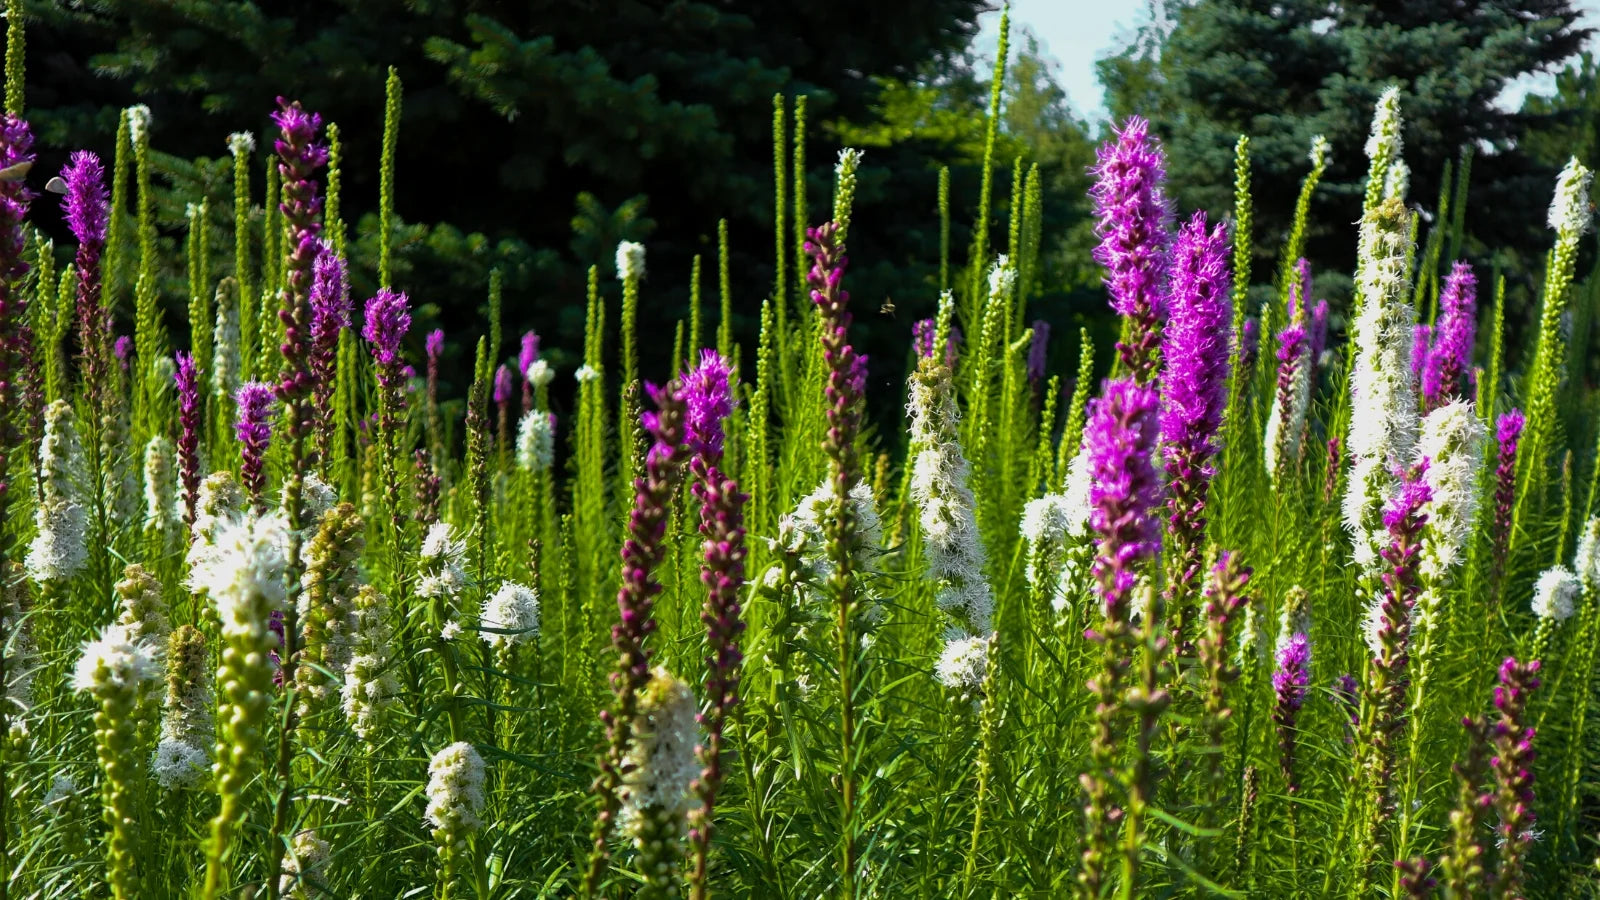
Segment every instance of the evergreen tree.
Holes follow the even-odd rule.
[[[1470,208],[1497,210],[1497,215],[1468,220],[1474,250],[1504,247],[1514,252],[1503,259],[1531,273],[1548,238],[1542,225],[1557,164],[1532,158],[1520,147],[1522,139],[1554,124],[1559,115],[1506,109],[1496,102],[1508,85],[1522,75],[1549,69],[1578,51],[1592,30],[1576,27],[1577,12],[1568,0],[1202,0],[1165,4],[1173,25],[1162,36],[1159,60],[1140,69],[1137,49],[1101,63],[1112,109],[1125,109],[1129,99],[1142,102],[1170,150],[1169,172],[1180,207],[1229,212],[1233,142],[1240,133],[1251,135],[1258,252],[1276,253],[1287,231],[1312,135],[1322,134],[1333,143],[1333,160],[1313,208],[1312,222],[1335,223],[1355,221],[1366,163],[1362,153],[1374,101],[1388,83],[1400,84],[1405,115],[1405,159],[1411,169],[1410,201],[1431,211],[1445,167],[1469,144],[1475,149]],[[1312,233],[1311,253],[1323,271],[1348,272],[1354,250],[1349,241],[1321,242]]]

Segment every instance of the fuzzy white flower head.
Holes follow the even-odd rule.
[[[136,639],[128,626],[116,624],[105,627],[98,639],[85,643],[74,673],[73,686],[76,691],[88,693],[98,697],[114,692],[133,692],[155,683],[161,675],[161,670],[151,646]]]
[[[811,572],[820,579],[830,575],[834,568],[828,558],[823,524],[831,513],[833,501],[833,488],[826,477],[812,492],[801,500],[791,514],[784,517],[788,528],[780,527],[780,539],[786,532],[790,539],[785,546],[798,550]],[[870,485],[859,481],[850,489],[850,500],[857,539],[866,565],[870,568],[881,553],[882,523]]]
[[[843,177],[853,173],[857,170],[864,155],[861,149],[846,146],[839,151],[835,168],[836,175]]]
[[[1575,237],[1588,229],[1592,216],[1589,199],[1589,189],[1593,173],[1573,156],[1558,177],[1548,216],[1549,226],[1562,236]]]
[[[536,387],[545,387],[552,383],[555,377],[554,370],[547,361],[541,358],[533,361],[524,373],[527,380]]]
[[[291,842],[291,852],[283,858],[283,872],[279,880],[279,894],[284,897],[297,896],[307,897],[321,896],[321,892],[315,889],[313,883],[319,880],[329,861],[331,846],[329,842],[318,837],[315,831],[307,829],[294,835]],[[299,883],[299,894],[294,893]]]
[[[303,522],[306,530],[314,534],[323,516],[338,504],[337,491],[314,473],[307,473],[302,480],[301,500],[304,510]],[[287,484],[285,484],[280,505],[287,509]]]
[[[1051,493],[1030,501],[1025,505],[1021,520],[1021,534],[1029,544],[1061,541],[1066,536],[1072,515],[1065,495]]]
[[[87,563],[87,512],[82,486],[86,478],[86,468],[72,407],[62,399],[50,403],[45,412],[45,426],[39,450],[43,500],[35,509],[36,532],[26,560],[27,571],[35,581],[65,580],[77,574]]]
[[[1431,489],[1421,570],[1424,575],[1437,578],[1460,562],[1462,552],[1472,537],[1479,506],[1479,472],[1483,464],[1487,427],[1477,414],[1471,401],[1456,401],[1434,410],[1424,418],[1416,452],[1418,460],[1427,459],[1429,463],[1424,479]]]
[[[194,789],[203,785],[211,770],[211,761],[204,751],[180,740],[163,738],[158,745],[151,763],[152,770],[162,788],[168,790]]]
[[[1363,623],[1363,636],[1370,653],[1374,659],[1381,657],[1383,650],[1381,634],[1385,624],[1385,620],[1381,603],[1375,602],[1368,602]]]
[[[435,754],[429,764],[429,780],[425,792],[428,801],[424,819],[436,830],[477,830],[485,803],[484,791],[485,769],[483,760],[472,744],[463,741],[450,744]]]
[[[517,432],[516,457],[517,466],[525,471],[538,472],[548,469],[552,463],[554,450],[554,434],[549,413],[535,409],[522,416]]]
[[[454,620],[449,620],[440,628],[440,638],[445,641],[452,641],[460,635],[462,631],[462,627],[458,621]]]
[[[233,396],[239,386],[240,361],[239,356],[240,330],[238,314],[237,299],[227,302],[222,291],[218,291],[218,307],[213,333],[214,350],[211,383],[214,394],[219,398]]]
[[[1402,159],[1395,159],[1386,170],[1383,195],[1387,198],[1392,197],[1404,201],[1409,191],[1410,175],[1410,168]]]
[[[1600,516],[1589,517],[1585,524],[1575,553],[1573,569],[1589,590],[1600,589]]]
[[[86,539],[88,524],[87,510],[80,504],[66,499],[48,498],[36,508],[35,517],[37,532],[30,544],[26,560],[26,568],[31,578],[37,582],[66,580],[77,574],[87,565],[88,557]]]
[[[1269,476],[1276,479],[1280,473],[1280,462],[1285,463],[1299,458],[1301,453],[1301,436],[1309,409],[1311,364],[1309,345],[1302,345],[1302,350],[1296,360],[1294,373],[1289,387],[1288,410],[1284,410],[1284,404],[1275,400],[1272,404],[1264,438],[1264,465]],[[1283,457],[1280,461],[1280,450]]]
[[[988,670],[990,641],[981,637],[963,636],[946,642],[936,665],[935,674],[939,682],[949,689],[965,693],[980,690]]]
[[[538,592],[534,588],[507,581],[485,604],[480,618],[480,636],[487,643],[496,648],[507,647],[537,639],[540,626],[540,604]]]
[[[691,787],[701,772],[694,749],[700,737],[694,696],[688,685],[662,667],[657,667],[639,696],[632,740],[628,748],[621,793],[622,805],[621,825],[624,831],[635,835],[647,812],[674,818],[681,822],[691,805]]]
[[[1400,90],[1398,85],[1390,85],[1381,95],[1376,105],[1371,131],[1365,147],[1365,153],[1369,159],[1375,158],[1386,149],[1392,159],[1398,158],[1402,148],[1400,106]]]
[[[580,384],[595,381],[600,377],[599,371],[594,367],[586,363],[578,368],[574,373],[574,377]]]
[[[1572,571],[1563,566],[1557,565],[1546,570],[1540,575],[1535,585],[1532,607],[1533,612],[1539,619],[1551,619],[1558,623],[1570,618],[1574,612],[1576,599],[1582,590],[1582,585]]]
[[[175,514],[177,507],[177,477],[173,444],[163,436],[157,434],[146,444],[144,461],[146,512],[146,521],[149,526],[163,532],[169,531],[177,525]]]
[[[132,142],[137,145],[147,139],[148,133],[152,118],[150,108],[142,103],[127,108],[125,112]]]
[[[1412,462],[1419,424],[1416,392],[1411,367],[1414,314],[1409,302],[1409,272],[1406,261],[1410,248],[1409,231],[1401,208],[1388,201],[1362,218],[1357,282],[1363,302],[1353,327],[1354,361],[1350,376],[1351,410],[1348,443],[1353,469],[1348,480],[1343,508],[1346,527],[1351,531],[1357,564],[1369,571],[1377,562],[1377,545],[1383,535],[1376,528],[1377,513],[1394,484],[1393,469]]]
[[[466,549],[465,542],[455,538],[449,523],[437,522],[430,525],[419,552],[422,563],[422,573],[419,578],[416,593],[421,598],[455,597],[468,583],[464,567]]]
[[[1313,168],[1326,166],[1330,162],[1331,152],[1331,144],[1324,135],[1318,134],[1311,139],[1309,158]]]
[[[41,800],[41,806],[48,814],[55,816],[64,813],[69,802],[78,795],[80,790],[78,786],[70,776],[63,774],[53,776],[50,788]]]
[[[1091,508],[1090,495],[1092,484],[1089,455],[1081,446],[1069,464],[1063,491],[1063,501],[1068,518],[1067,525],[1067,534],[1074,537],[1087,537]]]
[[[248,635],[258,638],[267,627],[267,615],[281,607],[286,597],[285,579],[287,530],[281,515],[248,515],[224,520],[216,527],[213,549],[190,574],[190,586],[209,595],[216,603],[224,634]]]
[[[619,243],[616,249],[615,264],[618,277],[624,280],[641,279],[645,276],[645,246],[639,242],[624,241]]]
[[[999,254],[989,273],[988,280],[990,298],[1000,298],[1009,296],[1016,285],[1017,272],[1006,254]]]
[[[254,135],[246,130],[230,134],[227,139],[227,143],[230,153],[235,156],[246,155],[253,152],[256,146]]]

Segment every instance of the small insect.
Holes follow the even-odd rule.
[[[65,195],[67,191],[67,186],[65,181],[61,177],[57,176],[51,178],[46,184],[45,189],[52,193]]]
[[[891,297],[887,297],[880,308],[880,313],[891,317],[894,317],[896,307]]]
[[[21,181],[30,172],[34,162],[30,160],[17,163],[7,167],[0,169],[0,181],[12,182]]]

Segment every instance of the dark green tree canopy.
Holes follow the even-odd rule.
[[[143,101],[154,113],[153,145],[166,159],[225,158],[224,136],[242,128],[264,135],[276,95],[294,96],[343,128],[345,215],[352,220],[376,207],[384,79],[395,65],[405,82],[395,210],[405,223],[399,272],[419,299],[463,308],[462,321],[479,301],[490,265],[504,269],[510,310],[535,302],[546,308],[525,323],[550,329],[559,307],[582,296],[583,269],[597,263],[608,276],[615,239],[648,237],[662,292],[686,283],[691,253],[715,253],[716,221],[730,219],[741,311],[753,308],[770,276],[772,193],[772,95],[809,95],[819,211],[832,141],[823,124],[867,119],[886,79],[912,79],[967,46],[986,0],[894,0],[869,4],[831,0],[802,4],[725,0],[101,0],[82,4],[29,0],[28,102],[47,152],[40,167],[57,166],[67,150],[85,146],[109,154],[120,107]],[[231,186],[222,166],[192,174],[225,223]],[[368,289],[363,269],[370,246],[356,246],[357,290]],[[936,170],[937,147],[927,147],[917,161]],[[170,226],[181,222],[181,202],[163,217]]]
[[[1541,226],[1556,169],[1522,151],[1521,139],[1553,124],[1556,115],[1509,109],[1497,102],[1509,84],[1524,74],[1552,70],[1580,49],[1592,30],[1575,26],[1579,15],[1568,0],[1202,0],[1170,6],[1171,29],[1159,36],[1160,59],[1112,58],[1101,65],[1115,111],[1139,103],[1168,143],[1173,190],[1181,205],[1226,214],[1231,206],[1232,145],[1241,132],[1252,137],[1258,248],[1275,253],[1288,227],[1311,139],[1319,133],[1332,142],[1334,157],[1312,216],[1315,223],[1354,222],[1366,161],[1362,153],[1375,99],[1389,83],[1401,86],[1406,160],[1412,171],[1410,199],[1428,209],[1435,203],[1445,165],[1466,145],[1475,149],[1470,207],[1498,212],[1467,221],[1477,248],[1507,248],[1535,260],[1548,239]],[[1313,232],[1312,255],[1342,271],[1353,257],[1353,241],[1319,242]]]

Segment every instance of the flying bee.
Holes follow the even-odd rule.
[[[23,180],[33,166],[33,161],[28,160],[0,169],[0,181],[15,182]]]
[[[889,316],[893,319],[895,312],[895,304],[891,297],[887,297],[880,308],[880,313]]]

